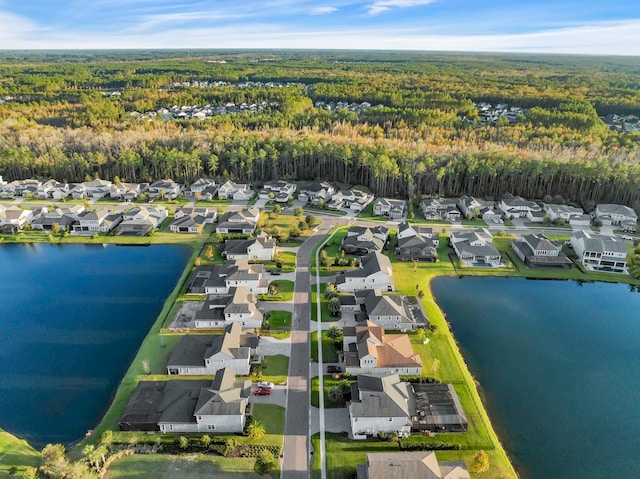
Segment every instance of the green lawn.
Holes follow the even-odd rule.
[[[295,272],[296,260],[296,253],[289,251],[279,251],[279,260],[282,265],[281,272]],[[265,270],[273,270],[277,269],[277,261],[260,261],[259,263],[264,265]]]
[[[292,313],[288,311],[269,311],[269,324],[270,328],[268,332],[269,335],[277,339],[285,339],[290,337],[291,333],[291,327]]]
[[[276,405],[264,404],[253,404],[253,418],[261,422],[265,428],[266,433],[270,435],[283,435],[285,426],[285,408]]]
[[[323,375],[324,403],[325,408],[337,408],[344,407],[344,404],[335,404],[329,399],[328,392],[331,388],[340,384],[345,380],[343,379],[337,379],[331,375]],[[319,407],[319,378],[314,376],[311,380],[311,405],[315,407]],[[355,381],[354,379],[349,382]]]
[[[293,300],[294,282],[286,280],[281,280],[277,279],[277,276],[270,276],[270,284],[276,283],[277,287],[277,293],[273,295],[267,294],[262,294],[258,295],[258,299],[264,301],[272,301],[285,302]]]
[[[17,477],[11,475],[12,470],[21,471],[28,467],[38,467],[40,463],[40,453],[34,449],[25,441],[19,439],[7,432],[0,429],[0,479],[7,479],[11,477]]]
[[[327,335],[326,331],[322,331],[322,348],[323,362],[329,363],[332,362],[337,362],[338,360],[337,350],[333,342]],[[316,331],[311,334],[311,357],[313,361],[318,362],[318,332]]]
[[[212,455],[192,454],[182,456],[160,455],[136,455],[120,459],[111,465],[105,477],[107,479],[173,479],[181,477],[192,479],[208,479],[212,478],[221,479],[258,479],[262,477],[254,472],[255,458],[226,458]]]
[[[267,366],[262,372],[261,380],[269,381],[278,384],[284,383],[288,379],[289,357],[282,355],[277,355],[275,356],[267,356],[263,358],[263,365]]]
[[[462,225],[465,226],[476,228],[481,227],[479,228],[484,228],[488,226],[486,222],[484,220],[480,219],[473,219],[469,220],[465,219],[462,219]]]

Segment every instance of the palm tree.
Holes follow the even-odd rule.
[[[328,338],[332,339],[335,347],[336,340],[337,341],[342,335],[342,330],[334,323],[327,329],[326,333]]]
[[[266,432],[264,425],[259,421],[254,419],[247,428],[247,432],[249,437],[253,439],[259,440],[263,438]]]
[[[325,289],[324,294],[325,299],[330,300],[337,297],[338,295],[338,291],[335,284],[331,282],[327,284]]]
[[[343,404],[344,400],[343,391],[341,386],[340,385],[336,385],[336,386],[331,387],[328,392],[328,397],[331,402],[335,404]]]
[[[327,302],[327,307],[329,311],[332,316],[339,316],[340,314],[341,307],[339,299],[336,297],[331,299],[330,299],[328,303]]]

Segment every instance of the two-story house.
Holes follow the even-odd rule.
[[[317,205],[322,201],[325,204],[329,202],[336,191],[334,186],[326,182],[313,182],[305,185],[300,188],[297,198],[300,201]]]
[[[361,257],[360,262],[360,267],[354,270],[347,271],[342,274],[337,275],[336,284],[337,289],[342,292],[353,292],[357,290],[372,289],[380,289],[384,291],[393,291],[395,287],[393,280],[391,263],[388,257],[378,252],[373,252]]]
[[[342,241],[340,247],[346,254],[357,255],[363,255],[375,252],[381,252],[388,239],[389,233],[388,227],[383,226],[371,227],[351,226]]]
[[[219,223],[216,226],[216,233],[223,234],[253,234],[256,228],[260,213],[259,209],[255,208],[248,208],[250,209],[234,212],[229,212],[220,217]]]
[[[210,201],[214,199],[217,195],[219,185],[212,179],[200,178],[191,184],[189,188],[185,190],[185,196]]]
[[[169,375],[214,375],[220,370],[226,368],[234,368],[239,375],[248,375],[250,371],[251,348],[241,346],[242,327],[235,322],[226,327],[223,334],[211,335],[185,335],[173,349],[167,363],[167,371]]]
[[[257,308],[256,303],[257,299],[255,294],[250,292],[248,287],[241,286],[229,289],[229,293],[225,295],[211,295],[207,297],[201,310],[195,313],[195,328],[216,328],[225,327],[231,323],[239,323],[244,329],[253,329],[262,327],[263,315]]]
[[[542,234],[531,234],[523,236],[521,239],[512,241],[512,249],[516,254],[528,267],[535,268],[562,268],[569,269],[572,264],[571,260],[562,252],[562,244],[556,241],[551,240]]]
[[[485,228],[480,228],[470,231],[452,231],[450,235],[450,243],[463,266],[482,267],[504,267],[501,254],[493,244],[493,238],[490,232]]]
[[[498,208],[502,211],[504,215],[507,219],[520,218],[524,218],[528,217],[530,221],[536,221],[537,218],[541,218],[542,212],[542,208],[536,203],[534,201],[526,200],[519,196],[515,196],[509,193],[505,193],[498,204]]]
[[[92,235],[95,233],[107,233],[115,229],[122,220],[122,215],[119,213],[113,213],[105,208],[99,208],[92,211],[84,211],[78,216],[78,220],[76,224],[73,224],[71,232],[72,235]]]
[[[228,180],[219,186],[218,191],[218,199],[232,199],[236,201],[248,201],[253,197],[254,193],[252,189],[250,184],[246,184],[236,183],[230,180]]]
[[[399,226],[397,237],[397,245],[396,252],[403,261],[429,261],[434,262],[438,260],[437,249],[439,245],[439,235],[434,232],[432,228],[426,227],[413,226],[406,222],[402,222]]]
[[[594,212],[594,217],[601,221],[603,225],[609,225],[620,226],[623,231],[632,232],[636,232],[638,217],[635,211],[628,206],[616,204],[598,204]]]
[[[160,198],[169,199],[175,199],[179,196],[182,191],[182,185],[178,183],[171,179],[161,179],[163,180],[158,180],[150,184],[148,188],[148,194],[150,199]]]
[[[405,217],[407,210],[407,202],[403,200],[387,198],[375,198],[373,205],[373,216],[381,216],[387,218],[392,221],[396,220],[400,220]]]
[[[462,218],[460,212],[457,207],[456,200],[449,198],[427,198],[420,201],[419,207],[426,220],[435,220],[458,221]]]
[[[621,273],[627,273],[627,256],[628,252],[626,244],[621,238],[595,234],[584,231],[578,231],[573,233],[570,241],[578,258],[584,266],[590,269],[600,271],[607,271]]]
[[[256,237],[252,237],[245,239],[231,239],[226,241],[221,254],[224,258],[231,260],[240,260],[269,261],[273,260],[276,254],[276,241],[263,230]]]

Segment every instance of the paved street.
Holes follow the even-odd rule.
[[[313,249],[334,225],[336,221],[326,220],[324,226],[300,246],[297,257],[296,278],[294,292],[294,308],[292,322],[291,351],[289,366],[288,392],[285,425],[285,433],[281,479],[308,479],[310,475],[310,461],[311,457],[309,433],[311,428],[310,417],[310,386],[309,382],[310,346],[309,329],[311,321],[310,286],[310,274],[311,254]]]

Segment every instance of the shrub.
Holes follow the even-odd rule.
[[[439,450],[460,450],[461,448],[460,444],[441,441],[435,441],[418,436],[413,436],[408,438],[399,440],[399,446],[400,450],[408,451]]]

